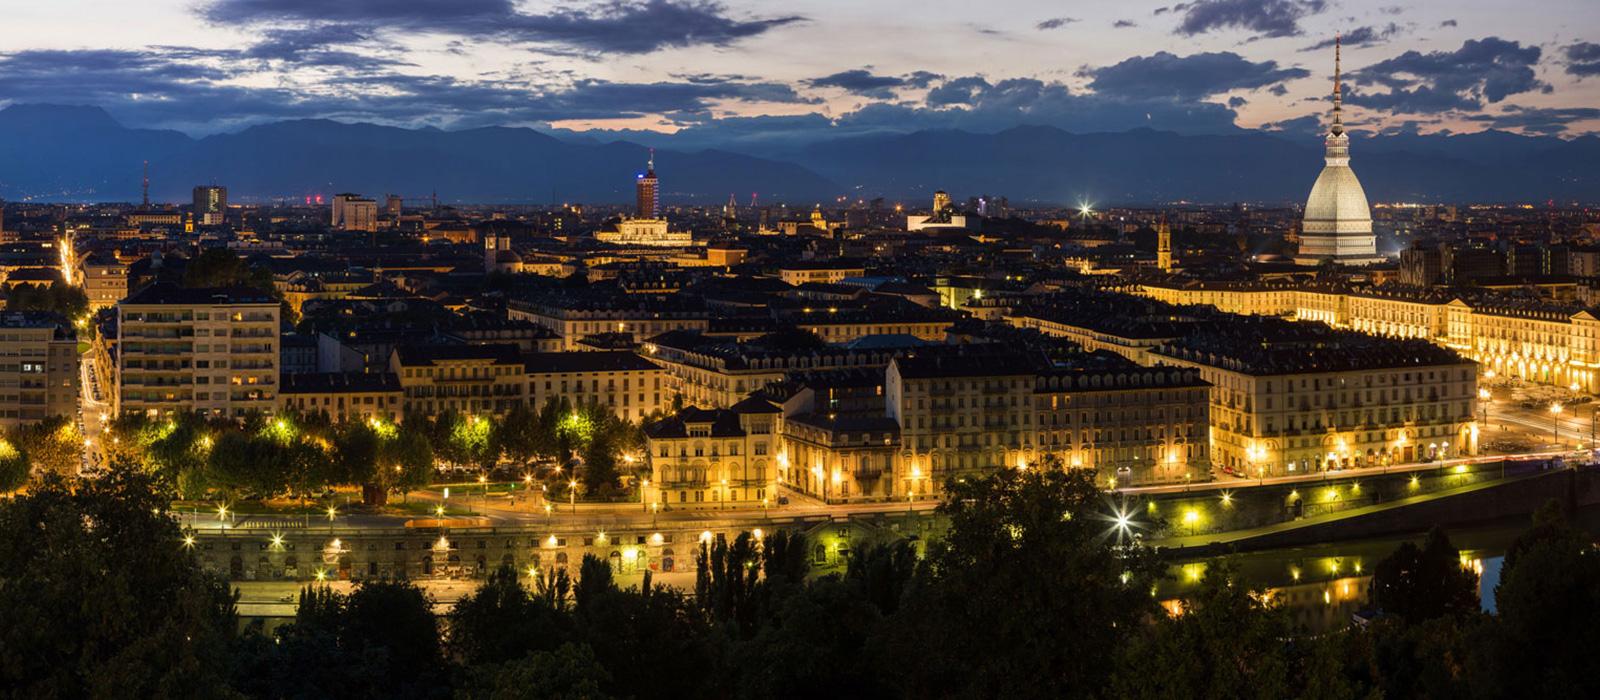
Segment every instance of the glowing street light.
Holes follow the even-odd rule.
[[[1559,446],[1559,418],[1564,408],[1558,403],[1552,403],[1549,410],[1552,415],[1553,424],[1554,442]]]
[[[1197,512],[1192,509],[1185,514],[1184,518],[1185,522],[1189,524],[1191,528],[1191,536],[1196,535],[1196,526],[1199,516]]]

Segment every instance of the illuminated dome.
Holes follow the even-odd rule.
[[[1326,140],[1325,166],[1312,188],[1305,207],[1297,262],[1312,263],[1330,260],[1350,264],[1366,264],[1383,260],[1376,252],[1369,204],[1359,181],[1349,166],[1349,138],[1342,127],[1342,107],[1337,38],[1336,39],[1336,65],[1331,128]]]
[[[1370,208],[1362,187],[1353,171],[1345,164],[1335,165],[1331,163],[1324,168],[1313,186],[1307,202],[1304,215],[1305,231],[1335,233],[1354,232],[1371,233]]]

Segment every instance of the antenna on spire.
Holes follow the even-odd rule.
[[[654,149],[650,147],[649,151],[648,170],[653,172],[654,166]]]
[[[1336,33],[1336,52],[1333,97],[1334,105],[1332,111],[1332,122],[1331,133],[1335,136],[1341,135],[1344,130],[1342,124],[1342,85],[1341,62],[1342,35]]]

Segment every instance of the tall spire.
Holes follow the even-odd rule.
[[[653,174],[654,164],[654,149],[650,147],[649,152],[649,158],[647,166],[647,171]]]
[[[1335,136],[1341,135],[1344,130],[1342,123],[1342,79],[1340,66],[1341,58],[1341,45],[1342,37],[1336,33],[1336,50],[1331,133]]]

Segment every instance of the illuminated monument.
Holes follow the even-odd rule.
[[[1349,166],[1349,139],[1342,124],[1341,78],[1339,64],[1339,41],[1336,37],[1336,54],[1331,128],[1326,140],[1325,166],[1312,189],[1305,208],[1297,263],[1314,264],[1329,261],[1352,265],[1365,265],[1383,261],[1376,251],[1369,206],[1360,182]]]

